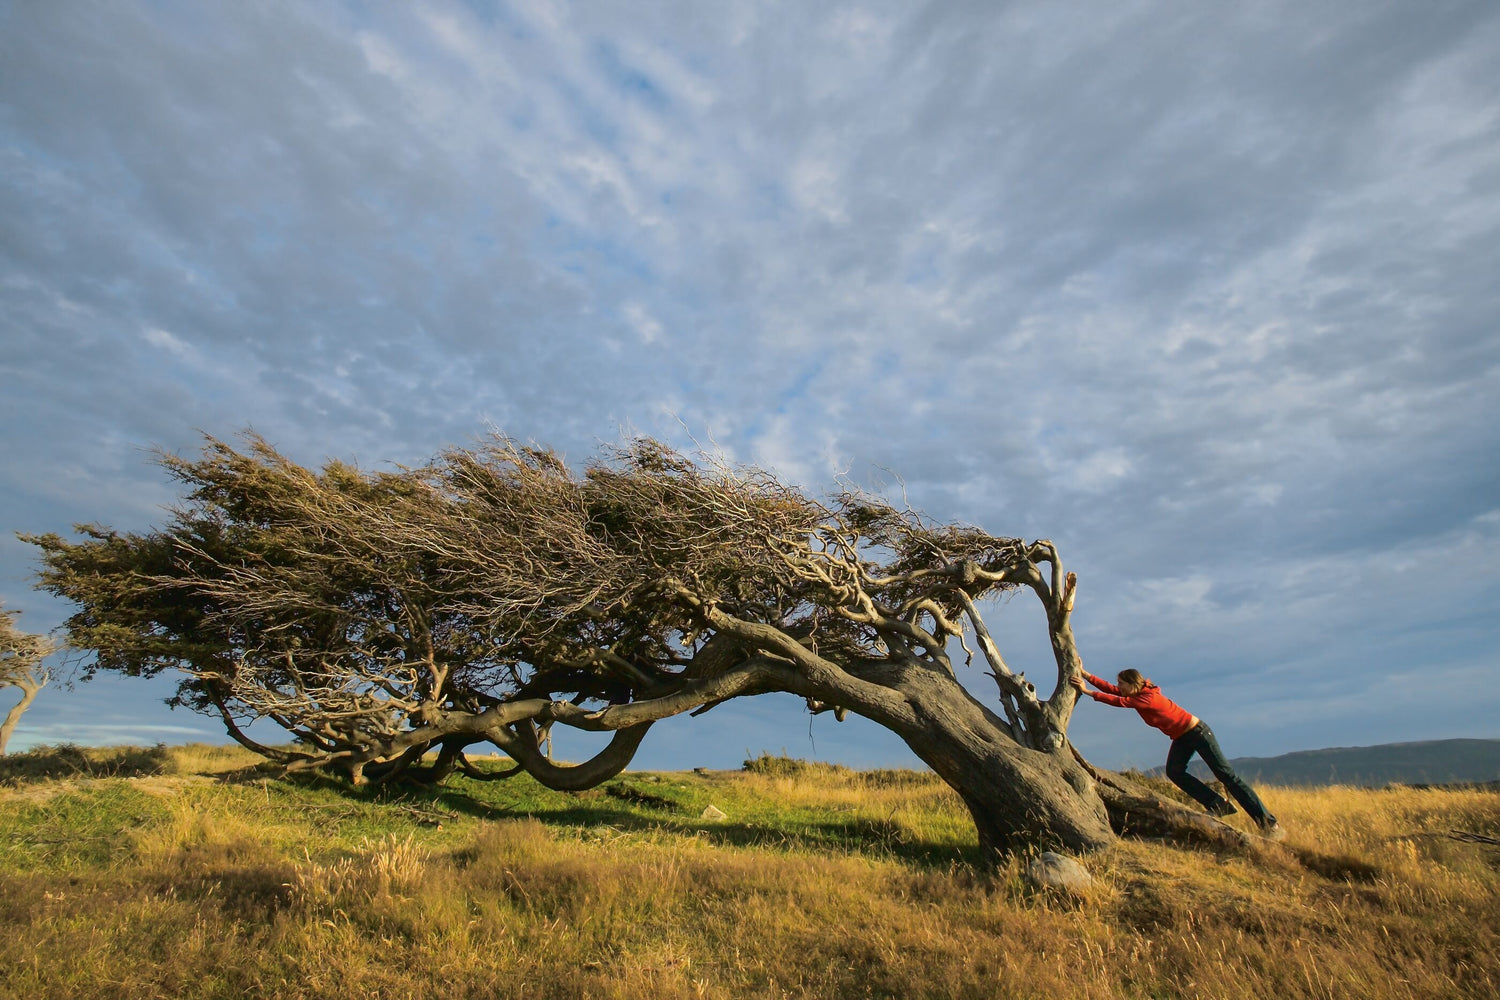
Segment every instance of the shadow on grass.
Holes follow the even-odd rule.
[[[1326,854],[1313,850],[1293,847],[1289,851],[1304,868],[1332,881],[1346,881],[1364,883],[1372,883],[1382,875],[1382,869],[1377,865],[1350,854]]]
[[[916,840],[897,824],[882,820],[857,819],[798,824],[795,828],[772,827],[758,824],[726,822],[695,828],[697,833],[715,844],[768,849],[811,850],[842,854],[857,854],[897,859],[922,868],[946,869],[958,864],[980,867],[985,859],[978,846],[958,847]]]
[[[784,824],[700,820],[681,805],[662,797],[649,797],[607,786],[578,793],[560,793],[522,787],[507,795],[486,787],[489,797],[472,794],[460,785],[431,786],[407,783],[359,789],[329,776],[310,773],[280,778],[302,787],[334,792],[352,803],[388,807],[409,813],[419,823],[460,816],[489,821],[531,817],[546,826],[580,832],[612,830],[633,833],[660,833],[700,838],[715,845],[790,851],[802,850],[844,855],[855,854],[896,859],[922,867],[947,869],[955,864],[981,865],[984,857],[978,846],[958,847],[915,840],[900,824],[888,820],[859,818],[789,819]]]
[[[70,743],[51,747],[41,747],[0,758],[0,785],[16,786],[25,783],[52,779],[86,777],[95,778],[130,778],[172,773],[173,763],[169,749],[161,744],[151,747],[121,747],[104,750],[85,748]]]

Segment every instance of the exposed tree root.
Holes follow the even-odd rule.
[[[1157,795],[1141,785],[1117,773],[1100,770],[1088,762],[1074,749],[1074,757],[1091,775],[1105,804],[1112,829],[1120,837],[1162,837],[1179,843],[1193,843],[1232,853],[1249,852],[1261,846],[1260,840],[1230,826],[1211,816]]]

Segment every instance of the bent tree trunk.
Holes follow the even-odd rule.
[[[514,702],[505,709],[525,716],[489,727],[482,735],[517,762],[516,772],[528,772],[545,787],[574,792],[610,779],[626,767],[652,722],[688,711],[699,713],[732,698],[778,691],[804,696],[815,712],[834,707],[859,714],[895,732],[966,803],[982,849],[1004,852],[1037,845],[1086,852],[1102,849],[1113,842],[1112,817],[1100,792],[1108,791],[1064,740],[1054,749],[1041,750],[1023,746],[1011,734],[1007,723],[979,702],[955,679],[914,660],[896,666],[886,663],[826,672],[761,652],[716,675],[697,679],[669,695],[589,712],[573,704],[553,701],[533,707]],[[539,748],[539,732],[556,723],[592,731],[616,733],[611,746],[589,761],[572,766],[553,764]],[[1137,812],[1149,811],[1149,793],[1140,790]],[[802,651],[809,661],[820,659]]]
[[[1106,848],[1114,839],[1106,807],[1088,774],[1068,754],[1043,752],[973,738],[969,733],[938,732],[907,740],[912,749],[962,797],[973,819],[982,849],[1006,851],[1029,845],[1053,846],[1083,852]]]
[[[1114,841],[1110,818],[1096,782],[1049,720],[1065,722],[1065,713],[1033,712],[1036,729],[1012,725],[982,704],[958,681],[950,666],[927,657],[904,655],[880,659],[829,661],[779,630],[708,609],[705,616],[721,637],[698,655],[713,666],[710,675],[694,679],[668,696],[587,712],[572,705],[551,702],[538,718],[586,729],[620,732],[690,710],[701,711],[732,698],[776,691],[798,694],[817,712],[833,708],[854,712],[894,732],[959,795],[971,813],[981,847],[1002,852],[1039,844],[1083,852],[1101,849]],[[488,737],[548,787],[574,790],[587,785],[563,777],[568,769],[547,765],[537,752],[534,726],[529,722],[492,729]],[[610,750],[609,777],[627,764],[638,738],[624,754]],[[579,772],[607,773],[603,758],[579,766]],[[1029,686],[1020,681],[1016,688],[1024,694]]]
[[[1106,808],[1091,775],[1076,761],[1066,746],[1042,751],[1020,745],[1005,730],[1006,723],[979,703],[955,681],[935,675],[909,679],[898,687],[915,714],[915,725],[903,720],[886,720],[910,748],[963,799],[973,819],[982,849],[1007,851],[1031,844],[1085,852],[1107,847],[1114,839]]]

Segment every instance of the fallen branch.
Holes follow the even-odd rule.
[[[1447,836],[1451,839],[1463,842],[1476,843],[1500,846],[1500,838],[1459,830],[1454,830],[1449,832]]]

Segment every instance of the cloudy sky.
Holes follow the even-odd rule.
[[[0,598],[32,632],[51,629],[69,609],[31,589],[34,558],[11,532],[66,531],[77,521],[149,529],[174,496],[149,449],[195,450],[200,430],[224,436],[251,425],[299,461],[416,462],[494,427],[556,446],[577,462],[624,432],[705,441],[819,492],[841,474],[877,487],[901,479],[914,505],[1003,534],[1053,538],[1082,580],[1074,627],[1096,674],[1137,665],[1213,726],[1230,755],[1500,733],[1500,8],[1488,0],[1375,3],[673,3],[0,2]],[[773,698],[658,727],[638,766],[731,766],[761,748],[860,764],[911,762],[894,736]],[[104,679],[42,694],[12,744],[220,739],[211,721],[162,707],[163,687]],[[1166,741],[1130,713],[1083,705],[1073,740],[1101,764],[1158,764]],[[1047,672],[1041,614],[1018,599],[993,611],[992,626],[1018,666]]]

